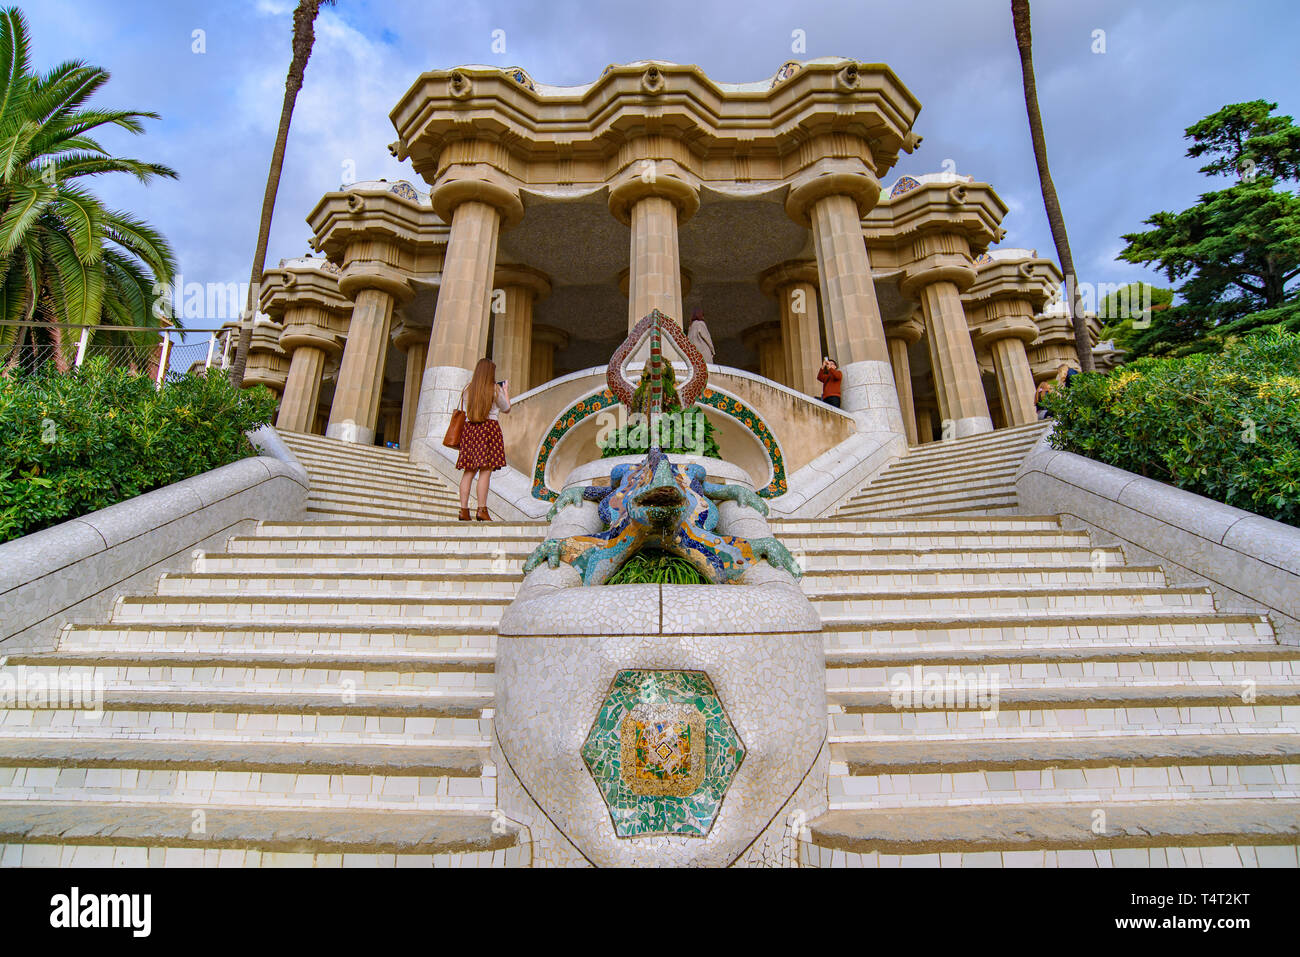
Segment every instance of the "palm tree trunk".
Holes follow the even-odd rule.
[[[300,0],[294,12],[293,53],[286,79],[282,110],[261,210],[258,238],[250,278],[249,294],[241,324],[237,351],[229,372],[230,381],[237,386],[242,385],[251,339],[252,324],[256,313],[260,282],[264,269],[270,229],[294,106],[303,82],[305,68],[314,44],[314,22],[322,4],[333,0]]]
[[[1019,51],[1027,113],[1046,214],[1056,250],[1065,278],[1065,295],[1071,312],[1077,356],[1081,371],[1094,371],[1089,331],[1080,300],[1077,278],[1059,200],[1050,174],[1041,114],[1038,102],[1032,58],[1032,45],[1029,0],[1010,0],[1016,41]]]

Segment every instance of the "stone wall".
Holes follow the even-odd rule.
[[[1045,435],[1018,470],[1016,483],[1021,511],[1028,514],[1059,514],[1076,521],[1097,533],[1097,544],[1120,543],[1128,562],[1148,561],[1162,565],[1172,582],[1205,581],[1213,589],[1219,609],[1268,613],[1281,642],[1300,643],[1300,529],[1271,520],[1081,456],[1051,448]]]

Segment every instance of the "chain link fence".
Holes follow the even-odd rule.
[[[162,328],[143,329],[103,326],[78,326],[43,323],[10,323],[0,323],[0,374],[13,371],[33,372],[51,367],[60,372],[69,372],[92,360],[98,360],[148,376],[160,385],[168,375],[210,368],[225,369],[233,362],[238,343],[238,330],[229,327],[213,330]]]

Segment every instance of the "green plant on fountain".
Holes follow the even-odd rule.
[[[716,503],[730,501],[766,516],[767,504],[752,490],[739,485],[710,483],[703,465],[674,466],[662,448],[651,446],[643,462],[617,465],[611,470],[609,485],[572,488],[561,493],[548,515],[552,520],[561,509],[587,501],[597,502],[604,531],[545,540],[529,557],[523,569],[529,573],[544,563],[554,569],[564,562],[579,572],[584,585],[608,584],[634,559],[645,556],[626,576],[635,582],[685,576],[675,562],[667,565],[657,551],[681,560],[708,584],[739,582],[760,560],[797,577],[802,573],[788,550],[771,535],[751,540],[715,532],[721,514]],[[667,333],[691,365],[692,376],[681,389],[680,405],[692,406],[707,384],[707,368],[701,355],[672,320],[655,310],[641,320],[611,358],[606,376],[611,390],[626,408],[636,405],[633,388],[621,368],[636,347],[648,338],[651,352],[640,385],[642,407],[652,422],[663,412],[665,381],[673,381],[671,365],[662,358],[661,339]]]
[[[686,454],[718,459],[722,458],[715,436],[715,428],[699,404],[684,408],[677,391],[675,371],[671,363],[665,361],[662,365],[662,416],[653,419],[649,413],[651,381],[644,371],[633,394],[630,409],[632,421],[610,434],[600,445],[603,458],[647,453],[652,446],[670,454]]]

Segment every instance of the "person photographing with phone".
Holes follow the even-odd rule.
[[[477,508],[474,518],[479,521],[491,521],[486,504],[492,472],[506,466],[503,437],[498,418],[500,413],[510,413],[509,380],[494,381],[496,366],[490,358],[482,358],[476,365],[471,380],[461,394],[461,407],[464,411],[464,421],[460,432],[456,468],[463,472],[459,487],[460,521],[470,521],[469,492],[477,474]]]
[[[822,385],[822,401],[839,409],[841,405],[842,374],[835,360],[825,356],[817,376]]]

